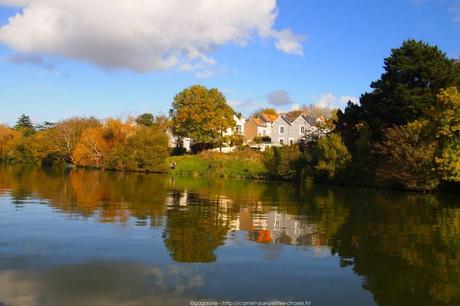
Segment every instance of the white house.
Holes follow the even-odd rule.
[[[280,115],[278,119],[273,122],[272,127],[272,143],[280,145],[291,145],[299,142],[300,139],[305,137],[315,132],[317,129],[315,125],[317,120],[311,118],[304,115],[300,115],[291,122],[288,117],[284,115]]]

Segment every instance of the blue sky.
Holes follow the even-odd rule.
[[[238,16],[230,17],[222,31],[233,26],[237,29],[254,28],[227,39],[211,32],[213,42],[209,43],[197,32],[190,31],[192,46],[200,51],[199,56],[195,56],[194,49],[182,57],[177,57],[182,64],[150,64],[158,58],[146,53],[136,53],[137,59],[130,58],[131,49],[121,50],[117,48],[119,36],[111,35],[110,19],[97,23],[103,36],[92,39],[92,30],[85,30],[85,24],[77,26],[83,32],[72,51],[61,43],[52,45],[44,32],[34,32],[36,17],[33,10],[24,22],[29,22],[30,26],[17,26],[0,33],[0,122],[12,124],[21,113],[29,114],[35,122],[54,121],[77,115],[94,115],[100,118],[134,115],[144,112],[167,113],[174,95],[185,87],[196,84],[219,88],[237,110],[247,114],[258,108],[275,105],[279,110],[290,110],[298,105],[311,103],[334,106],[343,106],[346,99],[360,96],[382,72],[383,58],[389,55],[391,48],[400,46],[403,40],[410,38],[420,39],[437,45],[451,57],[460,57],[460,0],[401,0],[373,1],[281,0],[276,3],[277,13],[269,32],[260,35],[271,21],[264,8],[248,7],[249,15],[260,14],[261,24]],[[0,24],[4,29],[12,25],[8,18],[27,10],[27,6],[13,7],[4,5],[0,9]],[[126,52],[126,56],[106,61],[102,51],[109,58],[118,52]],[[169,49],[185,47],[171,39]],[[274,92],[284,99],[274,101],[267,97]],[[218,19],[235,13],[230,10],[221,12]],[[220,23],[207,15],[197,19],[211,18],[209,25]],[[282,29],[287,29],[291,35],[281,37]],[[188,38],[181,27],[180,39]],[[158,29],[169,29],[168,25],[158,24]],[[153,34],[147,33],[145,38],[155,40]],[[95,0],[103,8],[104,0]],[[142,72],[144,60],[147,68]],[[126,47],[131,43],[128,36]],[[203,39],[203,43],[192,43]],[[0,0],[0,5],[8,1]]]

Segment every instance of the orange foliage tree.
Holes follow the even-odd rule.
[[[89,128],[83,132],[77,145],[73,153],[72,158],[76,165],[83,166],[93,166],[99,168],[104,168],[104,164],[112,148],[121,143],[125,143],[128,136],[132,135],[134,132],[134,124],[132,120],[130,120],[123,122],[117,119],[107,119],[102,126],[100,126]]]

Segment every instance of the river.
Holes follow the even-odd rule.
[[[76,169],[47,169],[29,166],[0,165],[0,305],[11,306],[60,305],[195,305],[214,302],[230,305],[262,305],[269,302],[289,305],[460,305],[460,196],[456,194],[427,195],[384,190],[323,186],[309,187],[297,184],[218,179],[182,178],[150,174],[95,171]]]

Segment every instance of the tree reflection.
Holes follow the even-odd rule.
[[[373,293],[374,298],[379,305],[460,305],[460,211],[458,207],[442,205],[436,196],[398,194],[392,195],[386,192],[379,192],[369,197],[355,197],[349,205],[351,210],[348,220],[339,230],[332,244],[333,252],[339,253],[343,267],[351,265],[356,273],[365,277],[363,287]],[[443,202],[454,203],[455,198],[444,198]]]
[[[229,230],[229,223],[219,214],[220,202],[208,201],[199,198],[192,194],[188,194],[187,203],[180,203],[181,197],[176,195],[175,199],[167,213],[167,222],[165,227],[163,236],[165,245],[169,251],[171,256],[175,261],[184,262],[212,262],[216,260],[214,252],[217,247],[224,244],[225,238]]]
[[[460,305],[460,211],[458,195],[426,195],[362,189],[319,186],[309,189],[304,186],[280,183],[174,178],[149,174],[56,169],[48,170],[32,167],[0,166],[0,195],[5,192],[17,206],[28,205],[33,198],[70,217],[93,218],[99,222],[105,222],[126,224],[133,220],[135,225],[159,227],[163,229],[163,242],[173,260],[188,263],[217,261],[216,250],[230,237],[229,232],[242,231],[242,237],[266,252],[267,258],[280,253],[284,244],[298,248],[316,248],[322,252],[328,250],[340,256],[340,264],[344,267],[351,266],[354,272],[363,277],[363,287],[371,292],[379,305]]]
[[[132,173],[92,171],[77,169],[44,169],[36,167],[24,167],[0,165],[0,189],[8,192],[13,202],[19,205],[27,203],[29,197],[35,197],[50,205],[55,209],[71,217],[95,217],[100,222],[114,222],[127,223],[129,216],[147,222],[152,226],[160,226],[165,209],[165,204],[168,194],[167,187],[168,181],[166,177],[139,173]]]

